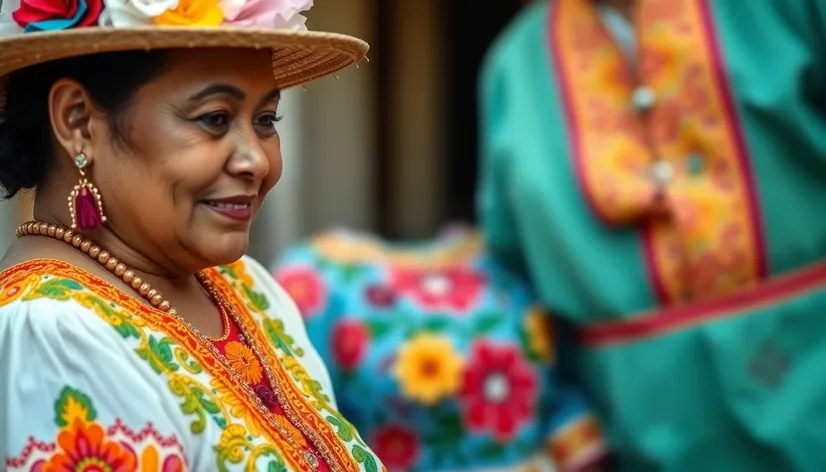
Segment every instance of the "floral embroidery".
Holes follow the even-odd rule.
[[[386,466],[392,470],[406,470],[414,465],[420,452],[420,444],[415,432],[400,425],[389,425],[377,431],[371,441],[371,445],[373,449],[382,459]]]
[[[360,320],[352,319],[343,319],[334,326],[331,341],[331,348],[333,357],[338,364],[345,370],[351,370],[358,366],[362,360],[368,348],[369,338],[369,332],[367,328]]]
[[[296,268],[278,274],[277,280],[282,287],[289,293],[302,315],[306,318],[316,315],[325,302],[326,296],[325,289],[322,281],[312,269],[306,268]]]
[[[180,472],[186,469],[182,447],[174,436],[163,438],[150,424],[139,434],[132,433],[118,420],[108,429],[97,421],[97,413],[90,398],[79,390],[66,386],[60,393],[55,405],[55,425],[59,428],[53,443],[44,443],[31,438],[19,457],[6,458],[6,466],[14,470],[30,470],[38,472],[92,471],[135,472],[142,470],[153,470],[165,472]]]
[[[399,382],[404,396],[421,402],[427,405],[431,405],[446,397],[455,393],[460,387],[463,359],[456,351],[450,339],[440,335],[424,333],[418,335],[400,348],[394,371],[395,376]]]
[[[303,454],[283,439],[275,425],[265,421],[253,402],[237,385],[228,368],[214,358],[206,346],[199,343],[192,332],[179,322],[162,312],[154,310],[83,270],[62,262],[50,260],[36,260],[22,264],[0,274],[0,295],[36,273],[39,280],[26,285],[26,291],[14,295],[17,299],[30,300],[46,297],[56,300],[71,300],[93,311],[112,326],[158,374],[168,377],[170,392],[181,399],[181,412],[191,421],[190,428],[193,434],[203,434],[216,425],[223,431],[220,442],[214,446],[216,453],[216,470],[230,470],[232,464],[238,464],[250,471],[262,466],[274,470],[304,470]],[[277,356],[270,349],[264,349],[289,397],[284,409],[297,409],[302,421],[311,421],[314,433],[333,452],[336,463],[329,461],[333,467],[348,471],[363,470],[370,472],[378,470],[378,465],[370,453],[365,450],[351,425],[329,406],[329,399],[321,392],[319,383],[308,376],[299,362],[292,355],[302,356],[302,350],[287,333],[282,321],[266,316],[261,324],[274,341],[278,339],[288,350]],[[250,280],[247,273],[235,273],[243,264],[222,268],[209,271],[208,275],[241,315],[245,323],[251,322],[248,308],[258,313],[270,308],[267,299],[250,286],[238,284],[238,290],[245,295],[241,299],[226,281]],[[80,415],[85,407],[83,403],[66,402],[65,417],[70,418]],[[304,377],[294,385],[284,374],[287,364],[295,378]],[[300,393],[299,385],[314,394],[312,403]],[[259,341],[266,347],[267,339],[262,336]],[[331,424],[340,429],[334,434]],[[162,336],[163,331],[175,338]]]
[[[515,347],[508,345],[498,346],[481,339],[473,347],[472,354],[465,370],[463,388],[460,394],[465,411],[465,418],[470,428],[492,431],[501,441],[509,440],[523,422],[530,420],[536,409],[536,380],[532,370]]]
[[[484,278],[479,274],[473,271],[457,267],[431,271],[423,271],[403,269],[398,269],[393,272],[391,286],[394,291],[401,294],[410,296],[425,308],[431,310],[452,310],[461,314],[470,309],[478,300],[484,285]]]
[[[461,235],[452,240],[427,243],[419,250],[404,248],[405,257],[423,254],[417,264],[407,266],[408,261],[390,254],[393,249],[379,243],[382,253],[359,261],[356,274],[352,261],[334,261],[311,244],[299,244],[286,252],[274,275],[309,266],[322,280],[328,293],[320,316],[307,318],[309,339],[320,348],[332,377],[339,406],[349,414],[376,453],[391,470],[475,470],[525,462],[528,457],[544,453],[547,440],[566,419],[587,411],[585,403],[556,395],[554,379],[556,350],[549,315],[540,309],[528,287],[481,251],[460,266],[465,273],[477,274],[483,284],[466,310],[449,312],[442,306],[427,309],[412,296],[393,285],[393,276],[400,271],[423,273],[441,272],[448,266],[428,267],[429,255],[443,252],[443,245],[460,246]],[[486,369],[479,360],[475,343],[485,339],[491,347],[494,369]],[[513,407],[495,401],[504,391],[503,386],[511,389]],[[472,406],[483,413],[476,424],[467,420]],[[513,422],[499,424],[500,416],[513,413]],[[604,444],[581,444],[581,448],[604,448]],[[504,440],[496,431],[500,428],[511,432]],[[358,238],[350,236],[345,241],[358,246]],[[485,379],[489,389],[490,399],[484,396]],[[375,239],[365,237],[367,247]],[[495,375],[502,371],[501,383]]]
[[[670,305],[697,299],[724,295],[759,281],[766,273],[760,216],[747,151],[718,52],[707,0],[650,0],[640,3],[638,36],[640,53],[640,80],[657,98],[644,123],[633,103],[634,74],[626,66],[624,57],[602,24],[591,0],[554,2],[549,14],[549,36],[571,131],[576,170],[586,199],[596,214],[610,225],[638,225],[642,228],[644,247],[654,294],[662,304]],[[670,168],[667,183],[654,182],[654,158]],[[699,159],[707,170],[698,173],[691,162]]]
[[[251,385],[258,384],[263,378],[263,368],[252,349],[237,341],[232,341],[226,344],[225,350],[225,354],[230,365],[233,369],[241,375],[245,382]]]

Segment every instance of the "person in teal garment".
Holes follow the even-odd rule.
[[[490,51],[481,77],[482,151],[477,211],[484,240],[497,259],[530,281],[544,307],[576,328],[577,365],[616,460],[622,472],[826,471],[826,329],[826,219],[819,208],[826,199],[826,2],[818,0],[732,2],[727,0],[642,0],[620,3],[589,0],[551,0],[533,3],[504,32]]]

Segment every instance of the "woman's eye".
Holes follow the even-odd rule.
[[[273,128],[277,122],[281,121],[281,117],[274,114],[269,113],[267,114],[263,114],[258,116],[255,121],[255,125],[262,128]]]
[[[213,113],[205,115],[198,118],[201,123],[209,127],[218,129],[219,128],[223,128],[227,126],[229,122],[228,116],[224,113]]]

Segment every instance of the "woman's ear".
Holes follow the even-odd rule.
[[[49,94],[49,111],[51,124],[56,141],[70,159],[83,152],[89,159],[93,153],[92,145],[93,127],[93,117],[95,113],[95,105],[86,89],[75,80],[64,78],[54,82]]]

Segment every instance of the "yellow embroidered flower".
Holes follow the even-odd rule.
[[[263,377],[263,367],[253,351],[248,347],[237,341],[230,341],[225,348],[225,355],[230,366],[250,385],[254,385],[260,382]]]
[[[245,265],[242,259],[240,259],[233,263],[226,266],[226,268],[232,272],[237,278],[241,283],[249,287],[253,287],[253,281],[251,277],[247,272]]]
[[[243,421],[250,435],[254,437],[260,436],[262,431],[262,427],[256,414],[252,409],[248,408],[240,396],[244,394],[236,391],[230,388],[218,379],[214,378],[210,381],[210,386],[214,389],[217,396],[227,407],[230,415]]]
[[[443,336],[427,333],[416,336],[399,349],[397,358],[393,373],[399,382],[403,395],[408,398],[419,401],[426,405],[432,405],[444,398],[457,392],[460,388],[462,367],[464,363],[462,358],[456,351],[450,339]]]
[[[547,313],[539,307],[533,306],[524,314],[523,325],[528,347],[532,354],[545,363],[551,364],[555,362],[554,335],[553,326]]]
[[[374,261],[381,257],[382,253],[380,246],[370,239],[356,235],[344,235],[334,232],[329,232],[321,235],[313,239],[312,246],[323,258],[342,263],[355,263],[373,260]]]
[[[169,10],[154,18],[155,23],[162,26],[219,26],[223,21],[223,12],[218,6],[218,0],[179,0],[177,8]]]

